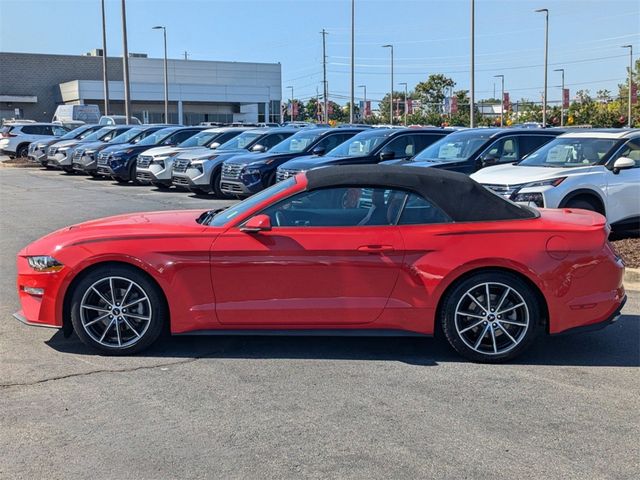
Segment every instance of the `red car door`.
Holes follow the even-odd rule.
[[[255,233],[246,233],[236,226],[218,237],[212,246],[211,257],[211,271],[218,319],[222,324],[271,326],[277,328],[321,326],[327,328],[350,324],[372,323],[382,313],[397,279],[403,259],[403,241],[397,226],[389,225],[375,225],[376,221],[370,213],[374,209],[361,202],[358,210],[351,208],[337,210],[331,215],[324,209],[291,208],[291,204],[305,207],[306,203],[304,198],[291,201],[279,211],[271,210],[268,214],[275,220],[272,230]],[[323,203],[316,200],[309,203],[322,207]]]

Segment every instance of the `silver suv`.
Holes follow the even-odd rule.
[[[0,154],[8,155],[10,158],[23,157],[27,158],[29,145],[35,141],[51,139],[61,136],[69,132],[69,129],[60,125],[51,123],[35,123],[37,122],[24,123],[14,122],[16,123],[6,124],[0,131]]]

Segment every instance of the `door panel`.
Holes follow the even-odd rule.
[[[271,231],[256,233],[245,233],[236,228],[229,230],[214,242],[211,253],[211,271],[216,301],[216,312],[221,323],[231,325],[250,325],[294,327],[335,326],[373,322],[382,312],[398,277],[403,258],[403,241],[396,226],[362,226],[358,227],[274,227]]]

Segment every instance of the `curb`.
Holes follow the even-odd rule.
[[[623,283],[624,281],[624,286],[626,290],[636,291],[640,291],[640,269],[626,267],[624,277]]]

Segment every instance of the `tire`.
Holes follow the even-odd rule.
[[[16,151],[16,157],[19,158],[27,158],[28,154],[28,144],[22,144],[21,146],[20,144]]]
[[[213,193],[216,198],[225,199],[232,198],[222,191],[220,186],[221,174],[221,167],[212,172],[211,179],[211,188],[210,192]]]
[[[134,185],[140,185],[140,182],[137,180],[136,175],[137,170],[136,165],[136,163],[135,158],[132,164],[129,168],[129,173],[128,171],[129,179]]]
[[[443,300],[440,317],[441,326],[448,342],[457,353],[475,362],[490,363],[498,363],[511,360],[528,348],[543,328],[544,322],[538,296],[527,283],[514,274],[498,271],[487,271],[475,274],[461,281],[451,289]],[[490,305],[486,304],[488,285]]]
[[[107,355],[127,355],[139,352],[153,344],[160,335],[168,318],[168,312],[164,296],[158,287],[143,273],[132,267],[121,265],[101,267],[84,276],[73,289],[71,296],[71,321],[74,329],[81,341],[91,348]],[[128,311],[122,308],[123,299],[128,306]],[[110,294],[114,290],[116,303]]]
[[[570,208],[581,209],[592,211],[599,213],[602,213],[600,209],[595,202],[585,198],[578,198],[571,200],[566,204],[566,208]]]
[[[124,178],[125,177],[114,177],[115,181],[120,184],[128,184],[129,182],[129,180]]]
[[[152,185],[156,188],[160,190],[169,190],[171,187],[171,185],[169,185],[162,183],[152,183]]]

